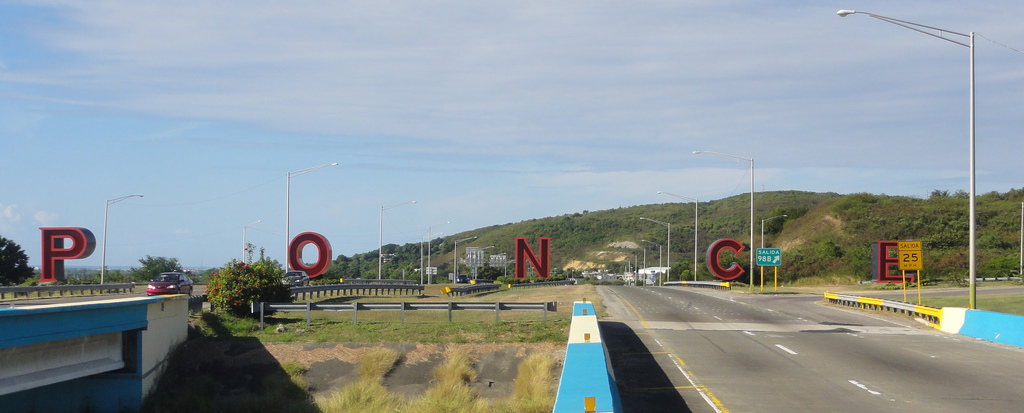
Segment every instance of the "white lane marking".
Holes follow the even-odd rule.
[[[881,393],[879,392],[868,389],[867,386],[864,385],[854,380],[848,380],[848,382],[868,392],[873,395],[881,395]]]
[[[744,333],[751,336],[755,336],[755,334],[751,332],[747,331],[743,331],[743,333]]]
[[[798,355],[798,353],[780,344],[776,344],[775,346],[788,353],[792,355]]]
[[[722,318],[721,318],[717,316],[713,316],[713,318],[718,319],[716,320],[722,321]]]

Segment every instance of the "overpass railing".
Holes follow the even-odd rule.
[[[501,284],[487,283],[489,284],[475,284],[453,287],[444,287],[440,291],[448,296],[460,296],[487,291],[495,291],[500,290]]]
[[[833,304],[879,311],[889,312],[902,314],[925,319],[930,323],[936,325],[941,323],[942,313],[942,309],[914,304],[898,301],[876,298],[842,294],[825,293],[823,297]]]
[[[696,281],[670,281],[663,284],[666,286],[679,286],[701,288],[721,290],[731,290],[731,282]]]
[[[542,287],[547,286],[551,286],[574,285],[576,280],[568,280],[529,283],[509,284],[509,288],[515,289],[520,288]]]
[[[380,310],[401,311],[401,321],[404,325],[406,311],[448,311],[448,321],[452,322],[452,312],[464,310],[495,311],[495,321],[500,321],[501,311],[542,311],[544,322],[547,322],[547,311],[557,312],[557,301],[536,303],[510,302],[394,302],[388,303],[374,302],[364,303],[356,302],[336,304],[325,304],[309,302],[301,303],[279,303],[253,302],[251,308],[251,313],[260,315],[260,329],[264,328],[264,317],[266,313],[277,311],[306,311],[307,326],[311,321],[311,312],[316,311],[352,311],[352,324],[358,324],[358,311]]]
[[[381,284],[376,283],[370,284],[352,284],[347,282],[343,284],[332,284],[291,287],[290,291],[295,300],[306,300],[307,298],[317,298],[322,296],[347,295],[401,295],[422,294],[424,287],[418,284],[397,284],[393,283]]]
[[[364,284],[377,285],[381,284],[386,285],[417,285],[420,283],[415,280],[400,280],[384,279],[380,280],[370,279],[343,279],[339,281],[343,284]]]
[[[27,297],[34,293],[41,298],[45,292],[52,297],[56,292],[59,296],[63,296],[65,292],[72,296],[77,292],[83,296],[87,290],[91,294],[112,292],[115,293],[129,293],[134,292],[135,283],[118,283],[114,284],[95,284],[73,285],[57,285],[4,287],[0,287],[0,299],[5,299],[9,293],[15,298],[20,296]]]

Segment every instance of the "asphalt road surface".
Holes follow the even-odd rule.
[[[1024,376],[1024,349],[943,333],[908,317],[823,305],[819,295],[758,295],[674,287],[603,287],[598,287],[610,316],[601,323],[626,412],[964,412],[1006,412],[1024,410],[1024,394],[1020,383]]]

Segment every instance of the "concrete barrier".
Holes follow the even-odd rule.
[[[593,304],[588,302],[575,302],[563,367],[553,413],[602,412],[623,412],[608,353],[603,341]]]
[[[143,398],[152,388],[165,367],[170,350],[187,338],[188,295],[157,297],[137,297],[78,303],[55,304],[3,309],[0,314],[0,403],[3,412],[55,411],[135,412],[139,410]]]
[[[963,308],[947,307],[942,309],[943,313],[942,317],[941,328],[945,332],[967,336],[1020,347],[1024,347],[1024,316],[969,309]]]

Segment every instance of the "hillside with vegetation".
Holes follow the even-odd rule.
[[[968,195],[963,192],[934,191],[927,199],[862,193],[846,195],[792,191],[756,192],[755,197],[755,246],[760,247],[761,220],[784,215],[764,222],[765,246],[783,249],[783,266],[779,267],[780,282],[830,282],[845,283],[871,279],[871,244],[880,240],[921,240],[924,248],[924,278],[954,280],[967,275]],[[659,246],[667,256],[666,227],[641,218],[671,223],[672,279],[693,279],[694,235],[694,203],[664,203],[576,213],[481,228],[431,241],[431,263],[442,277],[453,271],[454,239],[477,238],[459,243],[459,256],[464,257],[466,246],[486,248],[485,254],[505,254],[511,259],[514,255],[514,237],[526,237],[536,251],[538,237],[551,237],[551,263],[554,274],[576,275],[584,271],[604,270],[619,274],[635,264],[658,266]],[[1021,201],[1024,197],[1023,189],[980,195],[977,200],[978,228],[978,276],[1015,276],[1018,268]],[[749,247],[749,194],[745,194],[698,204],[698,280],[713,280],[704,261],[708,246],[717,239],[734,238]],[[421,244],[388,245],[384,246],[384,278],[419,278]],[[333,262],[324,278],[377,278],[377,250],[349,257],[342,255]],[[514,270],[510,264],[507,269],[486,267],[478,269],[481,278],[493,278]],[[746,251],[727,259],[747,268],[749,260]],[[471,270],[460,263],[460,275]]]

